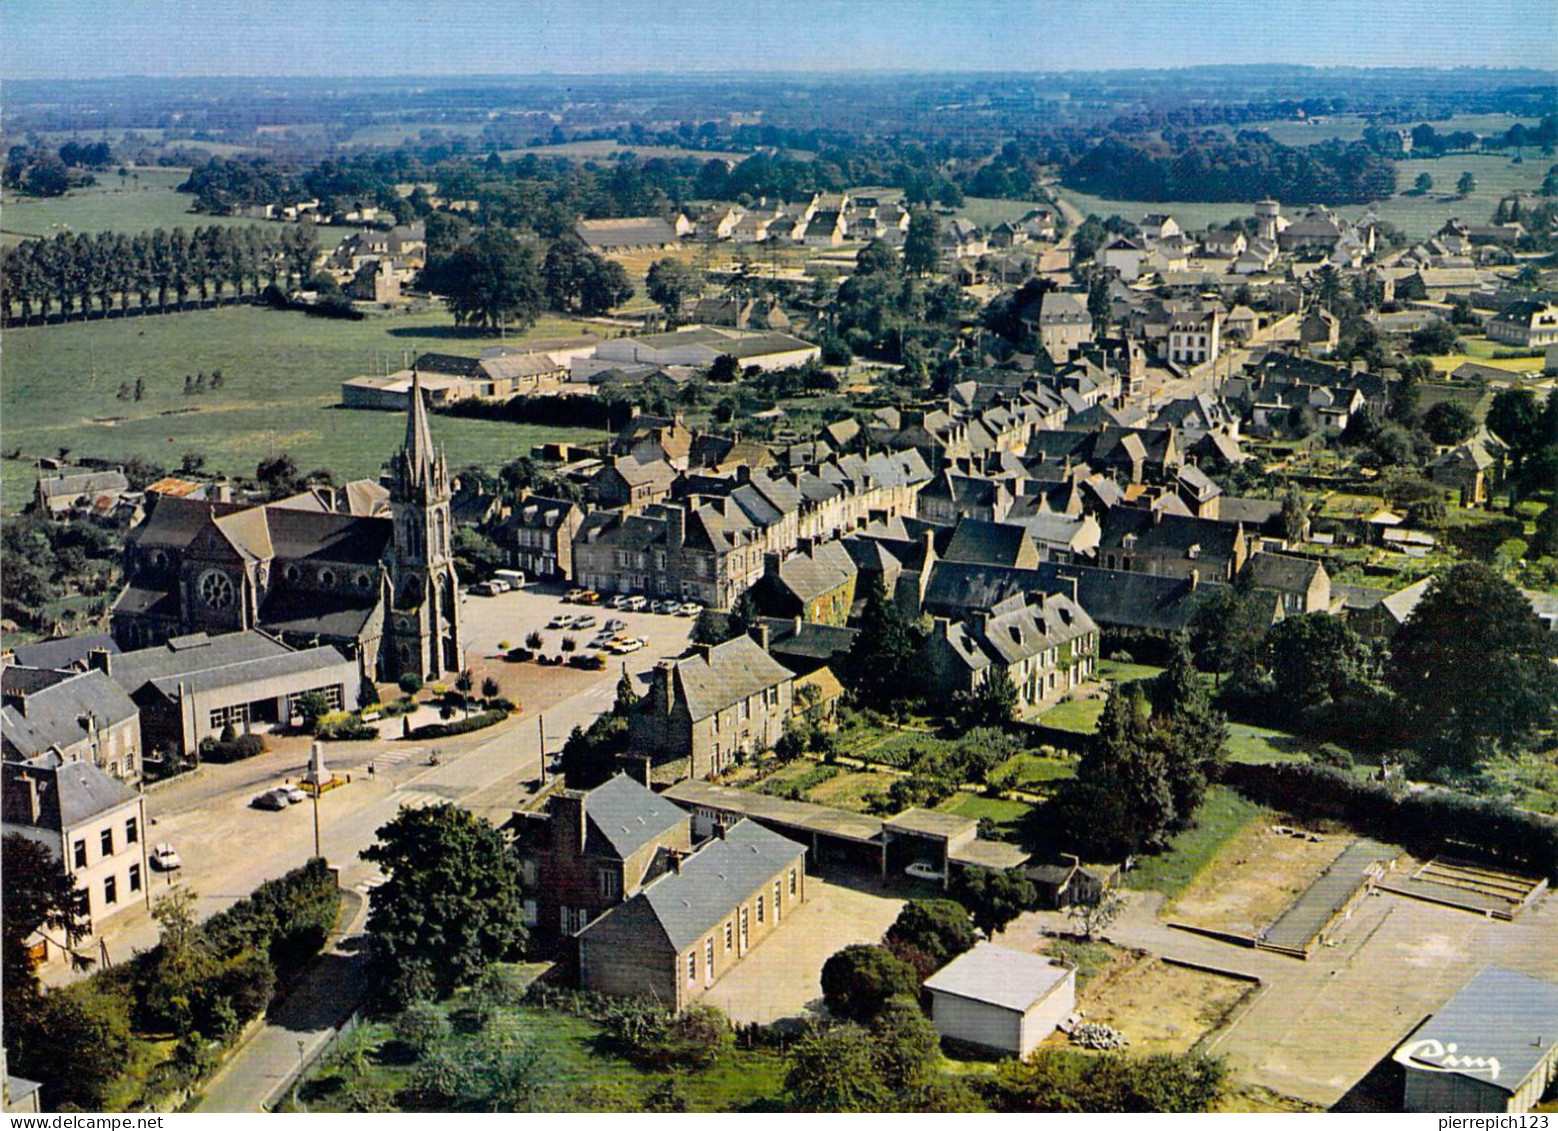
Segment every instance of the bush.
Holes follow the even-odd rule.
[[[919,984],[914,970],[884,947],[856,944],[847,947],[831,956],[822,967],[821,979],[824,1001],[831,1013],[842,1019],[869,1022],[880,1012],[891,998],[901,994],[913,997],[918,992]]]
[[[448,1021],[436,1007],[427,1001],[414,1001],[393,1020],[392,1029],[395,1038],[404,1044],[420,1058],[449,1035],[450,1027]]]
[[[202,929],[218,958],[228,959],[250,949],[264,953],[274,966],[282,985],[288,984],[321,949],[334,926],[340,910],[340,894],[335,875],[325,860],[316,857],[304,865],[261,885],[249,896],[207,919]]]
[[[414,696],[422,690],[423,684],[422,676],[412,673],[407,673],[400,677],[397,684],[402,693],[408,696]]]
[[[534,652],[532,649],[523,647],[515,647],[508,650],[505,654],[505,660],[519,663],[528,662],[534,657]]]
[[[668,1012],[649,1002],[629,1000],[614,1004],[603,1019],[604,1026],[603,1039],[608,1046],[645,1071],[663,1071],[674,1068],[696,1071],[709,1067],[734,1043],[729,1021],[717,1010],[707,1005],[695,1005],[679,1014]]]
[[[519,710],[519,705],[514,701],[504,696],[495,696],[486,700],[486,709],[490,711],[501,711],[511,714]]]
[[[427,740],[447,738],[486,728],[504,720],[510,712],[504,710],[487,710],[472,715],[468,718],[459,720],[426,725],[412,729],[407,737],[416,740]]]
[[[226,763],[238,761],[253,757],[267,749],[263,736],[252,734],[235,737],[230,741],[208,738],[202,740],[199,747],[200,760],[221,763]]]
[[[583,670],[603,670],[606,665],[605,657],[598,654],[576,654],[569,657],[568,666]]]
[[[577,647],[577,639],[570,635],[565,635],[560,642],[560,647],[562,652],[569,653],[576,651]]]

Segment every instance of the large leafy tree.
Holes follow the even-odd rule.
[[[938,241],[939,233],[939,220],[933,212],[922,209],[915,211],[911,217],[903,248],[903,261],[905,270],[912,274],[923,276],[935,270],[939,257]]]
[[[493,328],[504,326],[525,327],[533,323],[541,310],[542,283],[533,248],[521,244],[507,230],[489,228],[447,254],[430,259],[421,275],[425,288],[444,298],[457,323]]]
[[[883,939],[890,948],[906,948],[925,956],[935,970],[972,947],[975,941],[974,927],[968,909],[954,899],[909,900]]]
[[[918,990],[918,980],[914,970],[883,946],[856,944],[847,947],[828,958],[821,971],[821,985],[824,999],[830,1011],[838,1018],[868,1023],[881,1012],[888,1000],[897,995],[915,995]]]
[[[1270,622],[1269,602],[1263,612],[1261,597],[1253,591],[1236,587],[1220,586],[1209,590],[1199,602],[1193,614],[1190,627],[1190,643],[1198,666],[1215,673],[1220,684],[1223,677],[1237,672],[1247,664],[1261,642],[1262,634]]]
[[[368,927],[378,969],[391,999],[403,1001],[436,993],[446,995],[460,985],[471,984],[489,963],[519,956],[526,940],[517,870],[500,834],[488,822],[450,804],[405,809],[378,831],[377,842],[361,853],[363,859],[378,865],[389,877],[374,893]]]
[[[1466,770],[1494,751],[1522,748],[1539,730],[1552,727],[1558,707],[1558,669],[1553,666],[1551,636],[1520,590],[1480,563],[1462,563],[1436,576],[1393,641],[1388,678],[1404,709],[1404,720],[1419,750],[1433,763]]]
[[[650,266],[646,276],[646,292],[650,299],[662,307],[668,318],[675,319],[686,301],[697,296],[702,290],[702,274],[694,265],[669,257],[658,260]]]
[[[965,868],[958,874],[952,894],[968,908],[975,925],[988,936],[993,936],[1023,912],[1037,906],[1037,891],[1032,883],[1011,872],[979,868]]]
[[[890,1091],[877,1072],[877,1049],[869,1033],[858,1025],[846,1024],[810,1031],[791,1051],[785,1086],[787,1106],[798,1111],[839,1113],[876,1112],[884,1110],[892,1101]]]
[[[1376,688],[1379,673],[1375,650],[1341,618],[1321,613],[1286,618],[1271,627],[1265,635],[1259,653],[1261,665],[1269,672],[1273,683],[1273,705],[1283,712],[1294,714],[1360,696]]]

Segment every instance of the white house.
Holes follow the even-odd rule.
[[[1075,970],[1039,955],[981,942],[930,977],[923,985],[931,997],[933,1023],[941,1036],[1008,1053],[1024,1058],[1075,1009]]]

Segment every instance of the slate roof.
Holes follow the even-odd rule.
[[[778,572],[778,582],[798,600],[805,603],[847,584],[858,572],[854,561],[846,550],[836,541],[816,547],[811,554],[797,554],[781,562]]]
[[[788,866],[800,867],[806,848],[745,819],[727,829],[723,838],[712,839],[682,861],[679,870],[667,872],[653,881],[631,899],[590,924],[582,933],[587,934],[615,915],[625,915],[630,923],[648,911],[648,916],[678,953],[689,948],[711,932],[762,885]]]
[[[64,748],[83,740],[88,732],[83,720],[88,714],[95,716],[99,729],[115,725],[135,717],[137,709],[126,693],[102,672],[65,673],[9,666],[1,670],[6,696],[24,695],[23,703],[7,703],[0,712],[3,718],[4,746],[13,757],[29,758],[55,745]]]
[[[1110,509],[1102,516],[1100,545],[1112,550],[1123,549],[1128,536],[1136,537],[1135,548],[1126,552],[1142,555],[1167,555],[1189,558],[1192,551],[1199,547],[1197,555],[1202,561],[1229,562],[1234,558],[1238,524],[1169,513],[1158,514],[1133,507],[1118,506]]]
[[[259,621],[266,631],[274,633],[315,634],[323,638],[356,639],[379,604],[378,589],[376,584],[368,597],[354,600],[348,595],[319,593],[302,590],[280,589],[272,592],[260,610]]]
[[[948,964],[925,981],[925,988],[1008,1010],[1024,1013],[1065,981],[1071,970],[1040,955],[982,942]]]
[[[54,753],[46,753],[27,761],[8,761],[4,763],[4,821],[49,830],[61,834],[97,816],[135,800],[138,794],[90,761],[82,760],[63,762]],[[23,784],[28,778],[37,783],[39,814],[33,819]]]
[[[657,841],[688,819],[686,812],[626,775],[618,774],[584,795],[584,810],[587,824],[585,852],[595,856],[609,856],[625,860],[647,844]]]
[[[118,654],[121,650],[111,634],[101,633],[45,640],[15,647],[12,651],[16,664],[25,667],[61,670],[85,663],[90,652],[103,649],[111,654]]]
[[[1317,561],[1276,553],[1264,552],[1253,555],[1246,563],[1244,571],[1253,587],[1292,593],[1304,593],[1323,568]]]
[[[127,491],[130,485],[122,470],[116,470],[96,471],[73,470],[60,475],[40,477],[37,483],[37,491],[48,502],[58,495],[73,495],[113,491]]]
[[[1016,566],[1025,556],[1037,561],[1038,551],[1024,526],[1007,523],[965,518],[959,521],[943,555],[946,560]]]
[[[693,722],[703,719],[741,700],[792,679],[792,674],[748,636],[743,635],[674,662],[675,681],[687,703]]]
[[[149,681],[163,696],[175,698],[181,686],[189,692],[199,692],[315,671],[326,671],[349,661],[334,646],[324,645],[319,647],[293,651],[155,679]]]
[[[1396,1056],[1409,1065],[1416,1059],[1406,1055],[1419,1042],[1434,1040],[1442,1047],[1456,1045],[1458,1056],[1498,1061],[1495,1073],[1470,1071],[1457,1072],[1512,1094],[1537,1070],[1553,1056],[1554,1022],[1558,1015],[1558,984],[1495,966],[1484,967],[1452,998],[1416,1030]],[[1439,1071],[1452,1071],[1429,1061]]]
[[[677,242],[676,232],[667,221],[657,217],[638,217],[624,219],[580,220],[575,227],[576,233],[589,248],[639,247],[669,245]]]
[[[879,818],[809,802],[801,802],[696,780],[689,779],[671,786],[663,795],[687,807],[702,806],[799,829],[866,843],[879,843],[883,821]]]
[[[151,681],[179,676],[211,668],[287,654],[291,651],[286,645],[261,632],[249,631],[210,636],[204,632],[174,638],[163,645],[122,653],[111,660],[111,678],[123,689],[131,693]]]

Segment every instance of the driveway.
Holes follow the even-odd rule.
[[[703,1000],[720,1009],[736,1023],[769,1023],[784,1018],[802,1016],[819,1008],[822,994],[820,983],[821,967],[831,955],[853,943],[876,943],[894,921],[905,901],[899,898],[825,882],[814,876],[807,876],[807,902],[787,916],[781,928],[706,993]]]

